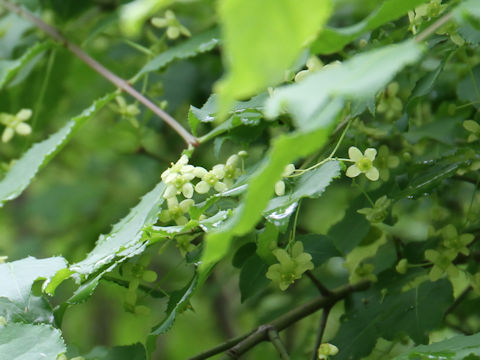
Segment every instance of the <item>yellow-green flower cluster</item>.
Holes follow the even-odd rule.
[[[377,107],[377,112],[384,114],[387,120],[392,120],[400,116],[402,112],[403,108],[403,104],[400,98],[397,96],[399,91],[399,84],[396,82],[391,82],[387,87],[386,91],[381,94]]]
[[[28,109],[21,109],[17,114],[13,115],[14,114],[0,113],[0,123],[4,125],[5,128],[2,134],[2,142],[6,143],[10,141],[16,133],[19,135],[25,136],[30,134],[32,130],[31,126],[25,122],[32,116],[32,110]]]
[[[335,345],[328,343],[323,343],[319,346],[318,351],[318,359],[321,360],[328,360],[330,356],[334,356],[334,355],[338,354],[339,350]]]
[[[380,223],[384,221],[388,214],[388,210],[391,204],[391,200],[385,195],[376,200],[373,208],[365,208],[357,210],[358,213],[365,215],[367,220],[371,223]]]
[[[199,194],[206,194],[212,189],[217,192],[221,192],[225,191],[232,186],[242,173],[240,165],[240,158],[246,154],[244,150],[229,157],[225,164],[214,165],[210,171],[202,167],[190,165],[188,157],[184,155],[174,164],[173,162],[170,167],[162,173],[161,178],[166,185],[163,196],[167,201],[167,208],[161,212],[159,217],[160,221],[165,222],[173,221],[179,225],[185,225],[188,221],[186,215],[195,203],[192,198],[195,192]],[[176,196],[183,196],[185,199],[179,201]]]
[[[266,277],[273,281],[282,291],[286,290],[289,286],[295,282],[295,280],[300,279],[302,275],[305,271],[313,269],[315,265],[311,262],[312,256],[304,251],[303,244],[302,242],[296,242],[291,248],[290,252],[280,248],[273,250],[273,254],[277,259],[279,263],[270,266],[266,274]]]

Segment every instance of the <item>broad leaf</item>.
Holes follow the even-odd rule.
[[[426,273],[423,270],[419,272],[412,272],[401,277],[392,271],[385,272],[379,279],[378,283],[371,289],[364,293],[354,294],[346,304],[347,310],[346,315],[337,335],[331,342],[341,349],[336,358],[342,360],[350,359],[351,357],[360,358],[369,354],[376,343],[377,338],[382,337],[388,340],[392,340],[400,334],[405,333],[411,337],[415,343],[426,343],[428,339],[428,332],[442,325],[442,314],[453,301],[453,291],[449,280],[440,280],[436,282],[424,282],[417,287],[404,292],[401,287],[417,276]]]
[[[178,59],[185,59],[193,57],[201,53],[207,52],[211,50],[220,43],[219,32],[216,28],[194,36],[176,46],[170,48],[151,60],[139,71],[135,77],[135,79],[139,79],[148,72],[158,71],[165,67],[172,62]]]
[[[7,322],[38,323],[48,323],[53,324],[54,318],[52,309],[49,303],[44,298],[31,295],[29,296],[27,305],[21,302],[12,301],[4,297],[0,297],[0,316],[4,317]]]
[[[252,296],[256,294],[265,288],[270,282],[265,275],[268,269],[268,265],[257,255],[255,254],[245,261],[240,272],[239,285],[240,290],[241,294],[241,302],[243,302]]]
[[[239,0],[226,0],[219,2],[219,14],[222,27],[224,44],[224,59],[229,70],[228,74],[218,85],[218,89],[221,96],[221,113],[225,112],[233,100],[248,97],[262,90],[283,80],[284,72],[294,65],[302,50],[314,37],[320,30],[330,13],[330,2],[326,0],[266,0],[262,1],[252,0],[245,1]]]
[[[35,359],[56,360],[58,355],[64,353],[66,349],[59,330],[47,325],[36,325],[15,323],[13,324],[8,324],[0,328],[0,360],[31,360]]]
[[[82,357],[86,360],[146,360],[146,354],[144,346],[138,343],[137,344],[125,346],[116,346],[111,348],[99,347],[94,348],[91,352]]]
[[[476,334],[469,336],[462,335],[460,336],[456,336],[446,340],[430,344],[431,345],[422,345],[414,348],[408,352],[394,358],[394,360],[433,359],[464,360],[476,360],[480,358],[480,334]],[[476,357],[469,357],[469,355],[476,355]]]
[[[58,271],[67,266],[65,259],[58,257],[43,259],[36,259],[32,257],[28,257],[24,259],[8,263],[0,264],[0,297],[7,298],[16,304],[24,308],[28,306],[31,295],[31,288],[36,279],[47,279],[52,276]]]
[[[6,175],[0,182],[0,208],[7,201],[17,198],[27,187],[40,169],[48,163],[61,149],[66,144],[81,125],[91,118],[105,105],[114,98],[115,94],[111,93],[95,101],[90,107],[86,109],[78,116],[70,120],[64,127],[44,141],[35,144],[19,159],[14,163]]]
[[[379,27],[406,14],[409,10],[413,10],[417,6],[428,0],[388,0],[382,2],[380,7],[361,22],[351,26],[338,29],[327,27],[321,32],[318,38],[312,45],[312,52],[318,54],[330,54],[341,50],[350,42],[354,40],[362,34]]]
[[[333,243],[332,239],[327,236],[318,234],[309,234],[307,235],[296,236],[296,240],[303,242],[304,247],[304,251],[312,256],[312,261],[315,266],[318,266],[324,263],[332,257],[341,256],[340,252],[336,248]]]
[[[402,43],[388,46],[358,55],[340,65],[329,67],[314,73],[307,77],[300,83],[279,88],[267,102],[265,114],[269,117],[275,117],[285,110],[289,112],[294,118],[298,127],[307,130],[315,127],[312,121],[322,108],[326,106],[332,97],[343,97],[347,99],[366,99],[374,95],[384,87],[394,76],[402,68],[417,61],[422,54],[421,45],[409,40]]]

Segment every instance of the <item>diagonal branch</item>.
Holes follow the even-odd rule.
[[[317,359],[317,356],[318,350],[322,342],[322,340],[325,330],[328,318],[331,308],[332,307],[325,307],[323,310],[321,321],[319,327],[315,344],[312,354],[311,359],[313,360]]]
[[[189,359],[192,360],[204,360],[228,350],[220,360],[229,360],[237,358],[261,342],[269,340],[268,331],[272,328],[279,332],[308,316],[323,308],[330,308],[336,303],[354,292],[366,290],[371,283],[367,281],[363,281],[356,284],[343,286],[331,292],[328,297],[320,296],[314,299],[309,302],[299,306],[277,318],[268,324],[262,325],[250,332],[228,341]]]
[[[47,24],[27,10],[17,5],[6,0],[0,0],[0,3],[10,11],[15,13],[25,18],[30,21],[60,43],[72,53],[94,70],[121,90],[129,94],[138,101],[148,108],[154,113],[161,118],[175,131],[183,138],[188,145],[198,145],[197,139],[191,134],[179,123],[170,115],[161,109],[145,96],[139,92],[126,81],[113,73],[87,54],[79,47],[70,41],[57,29]]]

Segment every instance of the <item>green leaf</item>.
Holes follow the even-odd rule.
[[[303,198],[318,198],[325,190],[332,180],[340,175],[340,165],[338,161],[329,161],[321,166],[306,173],[298,177],[293,190],[289,193],[283,196],[274,197],[269,203],[263,214],[270,221],[279,227],[283,220],[290,217],[290,216],[295,210],[297,202]]]
[[[217,28],[214,28],[200,34],[195,35],[192,37],[176,46],[172,47],[149,61],[138,73],[135,77],[137,80],[147,73],[154,71],[158,71],[174,61],[180,59],[185,59],[193,57],[201,53],[207,52],[211,50],[220,43],[219,32]]]
[[[397,19],[404,15],[411,10],[428,0],[387,0],[382,2],[380,7],[361,22],[351,26],[338,29],[327,27],[321,32],[318,38],[312,45],[312,52],[316,54],[330,54],[341,50],[350,42],[354,40],[362,34],[377,28],[389,22]]]
[[[3,297],[0,297],[0,316],[3,316],[7,322],[38,323],[48,323],[53,324],[53,314],[51,306],[44,298],[31,295],[28,300],[28,304],[26,306],[20,302],[15,302]]]
[[[469,355],[473,355],[480,356],[480,334],[477,334],[469,336],[462,335],[453,337],[449,339],[427,345],[422,345],[414,348],[406,353],[394,358],[394,360],[433,359],[463,360],[469,359],[473,360],[477,358],[470,358]]]
[[[471,17],[475,18],[480,19],[480,4],[475,0],[465,0],[460,3],[452,12],[452,16],[457,22],[461,24],[465,22],[469,22]]]
[[[268,264],[272,264],[276,262],[276,257],[272,254],[272,250],[277,247],[278,238],[279,234],[279,230],[277,226],[270,222],[267,222],[265,228],[261,231],[258,232],[257,239],[257,246],[256,253]]]
[[[299,158],[307,156],[319,149],[327,140],[332,126],[343,106],[341,99],[336,99],[317,116],[317,129],[307,132],[299,131],[277,137],[272,143],[270,150],[262,163],[249,179],[248,187],[240,205],[234,212],[233,216],[218,230],[207,235],[205,239],[205,248],[202,259],[200,279],[201,283],[205,280],[210,268],[219,260],[226,255],[233,237],[243,235],[252,230],[258,221],[273,195],[275,182],[280,179],[285,166]]]
[[[61,257],[55,257],[43,259],[37,259],[32,257],[28,257],[21,260],[0,264],[0,297],[5,297],[24,309],[28,306],[31,295],[31,288],[34,282],[38,279],[47,279],[52,276],[58,271],[67,266],[65,259]]]
[[[48,49],[53,47],[53,43],[48,41],[41,43],[37,43],[31,47],[19,58],[15,60],[0,60],[0,90],[10,81],[28,64],[34,59]]]
[[[70,266],[70,269],[83,277],[91,274],[109,265],[119,259],[122,261],[127,258],[134,256],[142,252],[145,247],[145,242],[142,237],[145,228],[153,225],[157,220],[160,207],[164,201],[163,192],[166,185],[160,182],[154,189],[142,197],[141,201],[132,209],[127,216],[113,226],[112,231],[106,235],[101,235],[97,241],[95,248],[90,252],[84,260]]]
[[[241,294],[241,301],[242,303],[262,290],[267,286],[270,282],[265,275],[268,269],[268,265],[264,262],[260,256],[255,254],[248,259],[243,265],[240,272],[239,282],[239,286]]]
[[[341,350],[335,359],[344,360],[352,358],[360,358],[370,353],[379,337],[392,340],[397,336],[404,333],[411,337],[416,343],[424,343],[428,341],[428,332],[442,325],[442,314],[453,301],[453,291],[450,283],[447,279],[434,282],[424,282],[415,288],[402,292],[402,287],[419,274],[425,274],[424,270],[415,273],[410,272],[408,276],[396,274],[392,271],[384,272],[376,285],[366,292],[355,294],[346,303],[347,311],[336,337],[331,342]]]
[[[229,70],[227,76],[218,84],[217,88],[221,97],[221,113],[228,109],[233,100],[248,97],[264,89],[268,86],[274,85],[282,81],[286,70],[292,67],[304,48],[320,30],[330,14],[330,2],[326,0],[304,0],[300,2],[295,0],[266,0],[262,1],[226,0],[219,2],[218,10],[222,27],[224,44],[224,59]]]
[[[370,228],[370,223],[366,220],[364,215],[357,213],[357,211],[360,207],[353,204],[347,211],[342,219],[336,224],[331,227],[327,235],[332,239],[337,249],[344,255],[353,250],[365,237],[368,233]]]
[[[155,348],[155,344],[157,336],[166,332],[172,327],[177,315],[186,309],[189,304],[190,299],[194,292],[198,284],[198,277],[196,273],[189,284],[183,289],[179,291],[172,293],[168,304],[167,309],[166,315],[163,321],[154,327],[153,327],[149,336],[147,339],[147,351],[151,354]]]
[[[320,265],[324,263],[329,259],[333,257],[341,256],[340,252],[336,248],[331,238],[327,236],[318,234],[310,234],[304,235],[296,236],[296,240],[302,242],[304,246],[304,251],[312,256],[312,261],[315,267]]]
[[[398,71],[404,67],[417,61],[422,54],[422,47],[411,39],[402,43],[391,45],[362,54],[358,55],[338,66],[327,67],[308,76],[300,83],[279,88],[267,102],[265,113],[268,117],[275,117],[285,110],[289,112],[294,118],[298,127],[307,130],[314,126],[312,122],[316,115],[332,98],[357,99],[367,99],[385,87]]]
[[[58,355],[64,353],[66,349],[59,330],[47,325],[36,325],[15,323],[13,324],[8,324],[0,328],[0,360],[31,360],[35,359],[56,360]]]
[[[0,208],[7,201],[17,198],[27,187],[40,169],[48,163],[62,148],[71,138],[81,125],[91,118],[105,105],[114,98],[115,94],[111,93],[95,101],[90,107],[86,109],[79,115],[68,122],[64,127],[44,141],[35,144],[19,159],[15,162],[6,175],[0,182]]]

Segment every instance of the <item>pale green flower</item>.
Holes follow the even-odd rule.
[[[376,200],[373,208],[363,208],[356,211],[359,213],[365,215],[367,220],[372,223],[379,223],[384,221],[388,214],[388,210],[391,204],[391,200],[385,195]]]
[[[172,220],[178,225],[184,225],[189,222],[185,215],[194,204],[194,201],[191,199],[185,199],[179,203],[176,197],[175,196],[167,198],[167,209],[162,210],[159,216],[159,220],[162,222],[168,222]]]
[[[404,274],[407,272],[408,268],[408,260],[404,258],[397,263],[397,264],[395,268],[398,273],[400,274]]]
[[[453,250],[457,253],[461,253],[465,255],[469,255],[470,251],[467,247],[474,239],[474,235],[467,233],[459,235],[454,225],[450,224],[439,230],[443,238],[443,245],[447,248]]]
[[[373,148],[367,148],[363,155],[357,147],[351,146],[348,151],[349,157],[355,164],[350,166],[349,167],[346,172],[346,176],[353,178],[363,173],[369,180],[374,181],[378,180],[379,176],[379,172],[377,168],[373,165],[377,152],[377,150]]]
[[[363,280],[368,280],[374,282],[378,281],[376,276],[373,272],[375,268],[376,267],[372,264],[368,263],[364,263],[358,265],[350,276],[349,279],[352,284],[356,283]]]
[[[307,75],[311,73],[319,70],[324,66],[322,61],[316,56],[310,56],[307,61],[306,64],[307,70],[302,70],[297,73],[294,78],[294,82],[299,82],[303,80]]]
[[[166,28],[166,33],[168,38],[173,40],[178,38],[181,35],[188,37],[192,36],[191,35],[190,31],[178,21],[173,11],[167,10],[163,18],[159,17],[155,17],[151,19],[152,25],[158,28]]]
[[[476,121],[472,120],[465,120],[463,123],[463,127],[470,133],[468,136],[467,141],[469,142],[473,142],[479,139],[480,137],[480,126]]]
[[[285,184],[283,180],[280,180],[275,183],[275,194],[278,196],[283,196],[285,193]],[[284,178],[290,176],[295,170],[295,165],[293,164],[288,164],[284,169],[283,173],[282,174],[282,178]]]
[[[240,167],[239,168],[240,158],[240,152],[239,154],[235,154],[230,156],[227,160],[225,164],[224,171],[224,176],[223,181],[228,188],[232,187],[235,181],[239,178],[242,173],[242,171]]]
[[[387,87],[386,91],[381,94],[380,99],[377,106],[377,112],[385,114],[385,118],[388,120],[393,120],[391,119],[397,118],[401,115],[403,108],[403,104],[400,98],[397,97],[399,89],[399,84],[396,82],[391,82]]]
[[[321,360],[328,360],[329,356],[333,356],[337,354],[338,354],[339,350],[335,345],[328,343],[323,343],[319,346],[318,351],[318,359]]]
[[[25,122],[32,116],[32,110],[28,109],[21,109],[16,115],[8,114],[4,113],[0,114],[0,123],[6,126],[2,134],[2,142],[6,143],[10,141],[16,133],[20,135],[25,136],[30,134],[32,130],[30,125]]]
[[[429,274],[430,281],[436,281],[442,277],[446,272],[450,277],[454,277],[458,276],[459,272],[455,265],[451,262],[456,258],[457,254],[454,250],[444,250],[440,252],[432,249],[425,250],[425,258],[433,264],[433,266]]]
[[[381,145],[379,149],[378,154],[375,161],[376,166],[379,170],[380,175],[380,179],[385,182],[389,180],[390,176],[390,169],[397,168],[400,162],[398,156],[391,155],[389,150],[386,145]]]
[[[301,242],[296,242],[292,247],[290,253],[283,249],[277,249],[273,250],[273,255],[278,259],[279,263],[270,266],[266,274],[266,277],[272,280],[283,291],[287,289],[295,280],[300,279],[303,273],[308,270],[311,270],[315,267],[311,261],[312,258],[310,254],[304,252],[303,243]]]
[[[138,127],[139,125],[136,117],[140,114],[140,110],[136,104],[127,104],[126,100],[121,96],[116,96],[115,100],[117,104],[112,104],[111,107],[112,109],[126,119],[131,122],[134,127]]]
[[[221,181],[225,176],[225,165],[221,164],[213,166],[212,170],[208,171],[203,168],[204,172],[198,171],[201,176],[201,181],[197,183],[195,187],[195,191],[200,194],[204,194],[208,192],[212,186],[217,192],[222,192],[228,189],[227,185]]]

